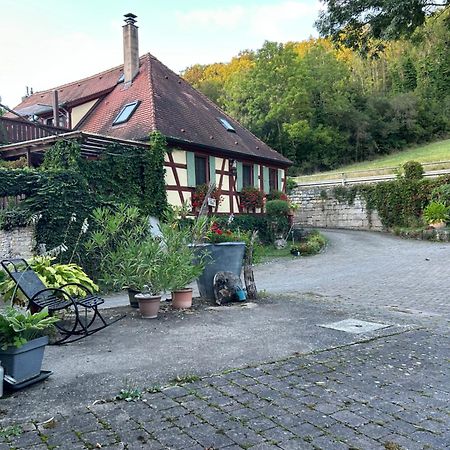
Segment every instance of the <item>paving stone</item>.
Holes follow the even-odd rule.
[[[275,427],[277,428],[272,428],[265,430],[260,433],[265,439],[279,443],[280,442],[284,442],[293,438],[295,435],[291,432],[287,430],[280,427]]]
[[[361,416],[355,414],[348,411],[338,411],[331,416],[332,418],[345,424],[352,427],[358,427],[363,425],[368,422],[368,420]]]
[[[312,440],[312,444],[314,448],[326,450],[347,450],[349,449],[348,445],[334,439],[328,436],[324,435],[316,437]]]
[[[43,441],[37,431],[28,432],[24,433],[19,436],[15,437],[10,440],[12,446],[19,448],[24,447],[28,447],[34,445],[39,445],[43,443]]]
[[[113,432],[106,430],[102,430],[100,431],[95,431],[81,434],[80,438],[86,443],[96,446],[96,444],[100,444],[101,446],[108,445],[118,442],[116,436]]]

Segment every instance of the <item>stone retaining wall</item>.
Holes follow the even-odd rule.
[[[34,241],[34,237],[33,228],[29,227],[22,227],[20,228],[16,228],[10,231],[0,230],[0,258],[22,257],[26,259],[31,257],[33,255]]]
[[[383,227],[376,211],[368,212],[364,199],[357,195],[352,205],[350,205],[346,202],[340,202],[334,197],[333,191],[334,186],[311,186],[306,187],[297,187],[291,192],[290,197],[291,201],[299,206],[295,213],[294,222],[296,225],[322,228],[334,228],[382,231]]]

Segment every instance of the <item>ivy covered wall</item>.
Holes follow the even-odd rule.
[[[0,197],[15,197],[23,195],[27,198],[17,205],[0,211],[0,229],[10,229],[16,226],[24,226],[32,222],[35,224],[36,244],[45,244],[48,250],[65,242],[69,249],[79,237],[80,226],[84,219],[88,218],[94,208],[100,206],[112,206],[122,203],[139,207],[145,215],[154,215],[159,217],[167,206],[164,179],[164,157],[166,150],[165,138],[157,132],[150,135],[150,144],[148,148],[113,145],[107,148],[98,160],[87,160],[81,157],[79,144],[63,140],[47,151],[43,165],[37,169],[0,169]]]

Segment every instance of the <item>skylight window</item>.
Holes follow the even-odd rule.
[[[135,101],[133,102],[125,105],[121,110],[113,122],[113,125],[116,125],[124,123],[128,121],[131,117],[138,106],[140,102],[139,101]]]
[[[222,125],[227,131],[232,132],[236,132],[232,125],[224,118],[221,118],[219,117],[217,118]]]

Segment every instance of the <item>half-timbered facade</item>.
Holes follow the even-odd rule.
[[[170,150],[166,156],[166,181],[168,201],[174,206],[189,202],[196,186],[214,181],[221,194],[222,201],[211,210],[218,213],[242,213],[238,194],[244,186],[254,186],[267,193],[272,190],[285,190],[286,170],[291,162],[271,148],[226,114],[216,105],[150,54],[139,57],[135,16],[128,13],[124,27],[124,64],[96,75],[45,91],[35,93],[25,98],[14,110],[18,114],[48,127],[69,132],[78,131],[95,140],[95,136],[142,143],[148,141],[149,132],[157,130],[165,136]],[[16,156],[27,149],[29,161],[35,164],[39,162],[38,158],[33,159],[33,144],[20,139],[0,148],[0,153],[7,157]],[[10,120],[15,116],[8,114],[6,120]]]

